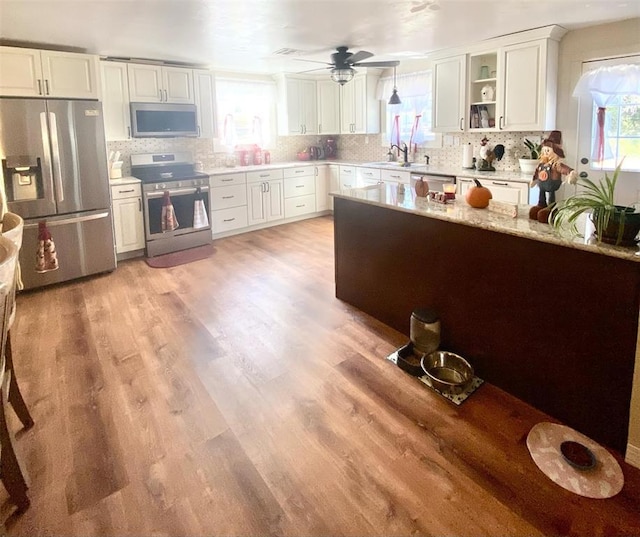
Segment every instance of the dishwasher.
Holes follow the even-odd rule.
[[[447,184],[456,184],[456,177],[449,175],[442,175],[425,172],[412,172],[410,176],[411,189],[415,191],[415,183],[421,179],[427,182],[429,186],[429,191],[440,192],[445,192],[444,185]]]

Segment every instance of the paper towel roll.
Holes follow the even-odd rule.
[[[469,143],[463,146],[463,152],[462,167],[469,169],[473,168],[473,146]]]

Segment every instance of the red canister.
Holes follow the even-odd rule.
[[[239,153],[240,158],[239,158],[241,166],[248,166],[250,163],[250,159],[249,152],[245,150],[240,150]]]
[[[269,151],[264,151],[264,163],[266,164],[270,164],[271,160],[270,153]]]
[[[253,164],[256,165],[261,165],[263,162],[262,154],[262,150],[260,148],[256,148],[253,152]]]

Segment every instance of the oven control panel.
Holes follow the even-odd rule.
[[[169,190],[179,188],[183,188],[204,187],[209,186],[209,181],[208,177],[204,178],[174,181],[159,183],[149,183],[144,185],[143,188],[145,191],[154,190]]]

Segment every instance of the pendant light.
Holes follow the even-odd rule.
[[[401,104],[401,101],[398,95],[396,84],[396,68],[394,65],[394,85],[392,94],[388,102],[389,105],[396,105]]]

